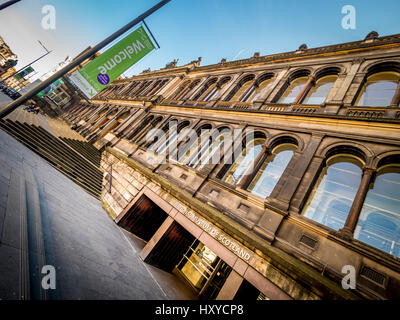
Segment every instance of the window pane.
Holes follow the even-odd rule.
[[[304,216],[333,229],[338,230],[343,227],[360,183],[362,175],[362,170],[349,159],[349,162],[338,162],[324,168],[304,210]]]
[[[302,77],[295,79],[289,86],[285,92],[279,100],[278,103],[293,103],[303,88],[306,83],[308,78],[306,77]]]
[[[394,95],[400,78],[399,74],[395,72],[381,72],[373,75],[368,78],[366,83],[363,88],[356,103],[357,106],[371,106],[384,107],[389,106]]]
[[[242,85],[232,98],[231,101],[238,101],[239,99],[244,93],[252,84],[252,80],[248,81]]]
[[[271,81],[271,79],[267,79],[267,80],[262,81],[259,85],[250,96],[247,100],[248,102],[252,102],[258,99],[268,86],[268,85]]]
[[[337,76],[326,76],[319,79],[309,92],[303,102],[303,104],[316,104],[316,105],[324,103],[327,97],[337,78]]]
[[[266,198],[270,195],[280,178],[293,155],[293,150],[297,149],[296,145],[286,144],[278,147],[268,156],[252,181],[247,190],[252,193],[262,198]]]
[[[371,190],[367,194],[355,232],[354,238],[395,256],[400,258],[400,167],[392,167],[378,175]]]
[[[265,139],[255,139],[248,144],[243,150],[242,153],[227,172],[222,179],[224,181],[231,184],[235,184],[239,183],[243,176],[249,170],[249,166],[253,165],[254,161],[259,154],[262,150],[262,145],[265,141]]]

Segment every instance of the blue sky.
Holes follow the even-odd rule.
[[[284,1],[260,0],[173,0],[151,16],[146,21],[162,48],[149,55],[126,72],[128,76],[137,74],[149,67],[153,70],[161,68],[174,59],[179,59],[178,65],[183,65],[202,56],[202,65],[217,63],[224,57],[229,61],[251,57],[257,50],[262,55],[296,50],[301,43],[306,43],[309,48],[363,39],[368,32],[375,30],[381,35],[386,35],[400,33],[400,20],[398,16],[400,9],[400,0],[288,0]],[[158,2],[154,0],[24,0],[0,12],[0,34],[18,56],[19,62],[18,67],[22,67],[42,54],[43,50],[36,40],[40,40],[53,52],[33,66],[40,75],[48,71],[67,56],[74,56],[90,45],[94,45]],[[41,27],[42,7],[49,4],[56,8],[56,30],[45,30]],[[353,5],[356,10],[356,30],[342,29],[341,22],[344,15],[340,12],[344,5]],[[0,0],[1,4],[7,0]]]

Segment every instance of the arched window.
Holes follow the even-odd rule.
[[[355,103],[356,106],[364,106],[383,107],[390,106],[394,96],[400,80],[400,73],[396,72],[378,72],[368,77]]]
[[[271,154],[267,156],[260,168],[251,182],[247,189],[250,192],[262,198],[265,198],[269,196],[285,170],[287,165],[291,159],[294,153],[293,151],[297,149],[297,146],[291,143],[283,143],[273,148]]]
[[[371,185],[366,197],[354,234],[354,238],[366,243],[381,250],[397,257],[400,257],[400,164],[390,164],[380,168],[377,173],[375,180]]]
[[[243,148],[242,152],[222,178],[222,180],[226,182],[234,185],[238,184],[241,180],[249,171],[257,157],[262,151],[262,146],[265,142],[265,137],[263,138],[257,138],[252,140],[248,142],[245,148]]]
[[[200,83],[201,80],[199,79],[195,80],[194,80],[184,92],[180,97],[184,99],[189,99],[189,98],[192,93],[192,92],[196,86]]]
[[[315,84],[309,91],[302,103],[305,104],[313,104],[318,105],[324,103],[330,92],[337,78],[337,75],[329,75],[321,77],[317,80]]]
[[[204,142],[205,137],[208,135],[212,127],[208,124],[205,124],[200,127],[196,132],[196,136],[190,138],[193,140],[195,139],[195,141],[187,141],[183,146],[181,146],[178,152],[178,162],[182,164],[187,164],[187,163],[199,150],[202,141]]]
[[[293,80],[285,91],[283,95],[279,98],[278,103],[285,103],[289,104],[294,102],[300,93],[307,82],[308,81],[308,77],[304,76],[297,78]]]
[[[227,128],[223,128],[217,135],[210,133],[208,137],[203,139],[207,141],[201,141],[201,146],[198,152],[189,163],[188,165],[194,168],[201,170],[206,164],[211,163],[215,163],[220,160],[221,156],[221,151],[223,147],[225,148],[224,144],[232,142],[231,131]]]
[[[201,100],[201,97],[205,94],[207,95],[208,91],[209,93],[210,89],[212,89],[214,84],[217,82],[217,78],[213,78],[206,82],[202,88],[193,98],[194,101]]]
[[[316,183],[305,207],[303,211],[304,216],[335,230],[343,228],[347,217],[360,184],[362,175],[362,169],[363,163],[355,156],[348,154],[341,154],[330,157],[327,161]]]
[[[250,75],[245,77],[235,86],[226,98],[225,101],[239,101],[242,99],[240,99],[248,89],[252,86],[254,77],[254,75]]]
[[[255,83],[252,87],[246,94],[243,98],[242,101],[245,102],[252,102],[258,99],[264,92],[266,88],[267,88],[271,81],[271,79],[269,76],[268,78]]]
[[[171,99],[173,99],[178,100],[182,93],[183,95],[184,93],[190,84],[190,80],[188,80],[178,87],[178,88],[173,94],[170,98]]]
[[[189,121],[185,121],[178,125],[178,124],[177,120],[172,120],[169,125],[169,129],[167,133],[167,137],[163,143],[156,149],[156,153],[162,153],[166,152],[169,148],[173,147],[177,142],[178,137],[181,130],[190,125]]]
[[[216,98],[220,93],[221,91],[231,79],[230,77],[224,77],[213,87],[208,91],[202,100],[205,101],[209,101]]]

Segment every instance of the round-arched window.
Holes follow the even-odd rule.
[[[271,154],[267,156],[260,168],[257,172],[247,189],[250,192],[262,198],[265,198],[269,196],[282,175],[293,155],[297,147],[295,144],[288,143],[284,143],[277,146],[272,150]]]
[[[366,243],[381,250],[397,257],[400,257],[400,164],[395,165],[388,165],[380,168],[377,173],[375,180],[371,185],[366,197],[354,234],[354,238]]]
[[[304,216],[335,230],[341,229],[344,225],[347,217],[360,184],[362,176],[362,169],[363,164],[361,160],[352,155],[343,154],[333,156],[326,161],[326,165],[323,169],[314,187],[306,205],[303,211]]]
[[[394,95],[400,79],[400,74],[396,72],[380,72],[372,75],[367,78],[367,80],[358,96],[358,97],[355,103],[356,106],[364,106],[381,107],[385,107],[390,105]]]

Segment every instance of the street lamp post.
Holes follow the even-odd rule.
[[[4,109],[0,111],[0,118],[3,118],[9,114],[17,108],[22,104],[34,96],[42,90],[74,68],[100,50],[139,23],[166,4],[172,0],[162,0],[154,6],[111,35],[95,46],[84,54],[56,73],[33,88],[25,94],[16,100],[7,105]]]

